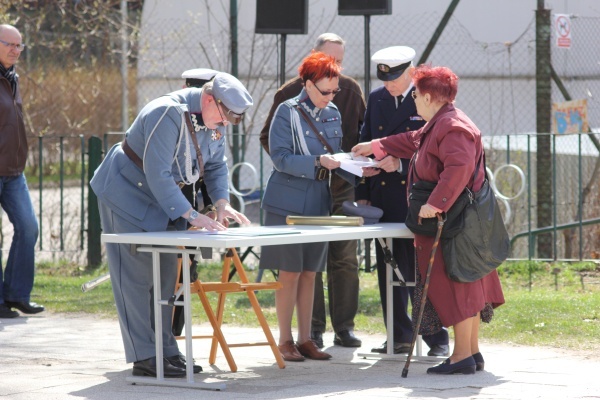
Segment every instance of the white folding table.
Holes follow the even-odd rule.
[[[186,260],[191,253],[201,255],[201,251],[188,248],[202,248],[229,249],[243,247],[285,244],[385,238],[391,249],[391,238],[412,238],[414,234],[402,223],[379,223],[379,224],[360,226],[319,226],[295,225],[233,228],[214,234],[203,231],[174,231],[110,234],[102,234],[101,240],[105,243],[131,244],[136,251],[152,253],[153,265],[157,378],[131,377],[126,378],[131,382],[166,386],[187,387],[218,390],[226,389],[224,383],[215,383],[195,382],[193,372],[192,335],[191,328],[192,324],[191,315],[190,273],[189,268],[183,268],[184,301],[174,303],[184,307],[185,334],[187,366],[186,382],[176,379],[165,379],[163,374],[162,317],[161,305],[167,304],[167,300],[161,300],[160,269],[160,253],[182,253]],[[386,279],[388,285],[387,296],[387,327],[393,327],[393,309],[392,286],[398,286],[398,282],[394,282],[392,268],[388,265]],[[387,329],[388,355],[393,355],[393,329]],[[420,356],[420,341],[417,341],[417,355]],[[365,354],[364,356],[383,356],[378,354]],[[406,284],[410,287],[415,282]],[[180,247],[185,245],[186,249]]]

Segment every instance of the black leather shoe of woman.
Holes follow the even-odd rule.
[[[443,362],[434,367],[427,369],[427,374],[442,374],[446,375],[453,374],[474,374],[476,369],[476,363],[472,356],[470,356],[460,361],[452,364],[451,365],[450,357]]]
[[[484,359],[481,353],[479,352],[472,355],[472,356],[476,363],[476,371],[483,371],[484,369],[485,364]]]
[[[156,357],[152,357],[145,360],[134,362],[132,375],[136,376],[146,376],[155,377],[157,376],[156,363]],[[170,363],[165,357],[163,360],[164,378],[182,377],[186,376],[186,370],[175,366]]]

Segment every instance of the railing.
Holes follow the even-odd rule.
[[[600,257],[600,239],[600,153],[595,146],[599,135],[580,134],[552,136],[551,207],[552,222],[539,228],[536,220],[537,204],[535,167],[536,163],[535,142],[537,135],[518,135],[485,137],[486,158],[489,178],[503,208],[506,225],[512,238],[512,259],[586,260]],[[63,259],[83,265],[96,265],[102,260],[99,222],[96,199],[88,188],[89,178],[110,146],[122,139],[122,132],[105,134],[102,139],[93,136],[87,140],[82,136],[36,137],[30,150],[26,174],[29,179],[30,190],[40,225],[40,235],[37,245],[37,259]],[[230,189],[238,204],[255,224],[261,222],[259,200],[272,165],[261,150],[245,153],[245,161],[232,168],[239,179],[238,183],[230,182]],[[0,221],[0,248],[6,257],[10,246],[12,226],[3,212]],[[548,257],[539,257],[536,248],[538,236],[551,234],[552,254]],[[258,137],[248,141],[258,143]],[[517,240],[527,236],[527,241]]]

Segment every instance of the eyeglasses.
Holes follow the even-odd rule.
[[[320,90],[316,84],[316,83],[312,82],[315,87],[320,93],[322,95],[326,97],[327,96],[333,95],[334,96],[338,94],[341,90],[340,88],[334,89],[336,90],[324,91]]]
[[[416,92],[417,91],[413,91],[412,90],[411,95],[414,100],[416,100],[417,97]]]
[[[21,43],[22,44],[11,43],[1,40],[0,39],[0,43],[4,44],[5,46],[10,47],[19,51],[23,51],[25,49],[26,45]]]
[[[217,99],[216,98],[216,103],[222,107],[225,112],[225,115],[227,119],[230,123],[234,125],[238,125],[244,117],[244,113],[240,114],[234,112],[229,109],[225,106],[221,100]],[[217,108],[221,108],[218,105]],[[220,109],[218,113],[221,113]]]

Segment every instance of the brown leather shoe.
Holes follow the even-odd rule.
[[[278,346],[280,352],[282,356],[285,361],[304,361],[305,358],[300,353],[295,343],[291,339],[283,344]]]
[[[299,352],[305,357],[310,359],[319,360],[327,360],[333,357],[329,354],[320,350],[314,341],[311,339],[302,344],[297,347]]]

